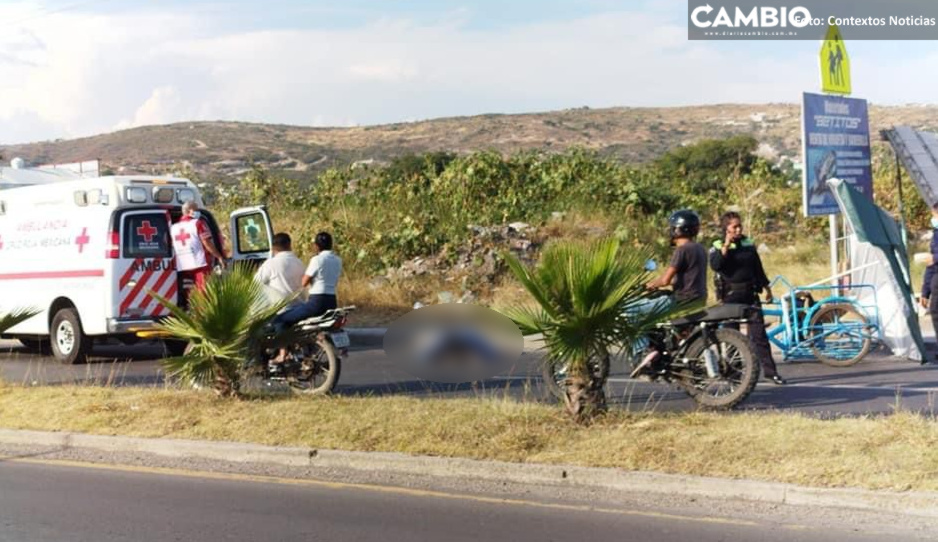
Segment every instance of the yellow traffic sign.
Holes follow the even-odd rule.
[[[837,25],[830,25],[820,51],[820,59],[822,88],[823,92],[847,95],[851,94],[850,62],[843,38]]]

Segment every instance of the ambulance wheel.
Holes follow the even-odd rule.
[[[77,364],[85,362],[91,347],[91,339],[84,335],[79,316],[74,308],[65,308],[59,310],[53,318],[50,333],[53,355],[60,362],[66,364]]]

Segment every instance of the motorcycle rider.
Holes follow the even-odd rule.
[[[700,229],[700,218],[694,211],[685,209],[674,212],[668,219],[668,228],[671,245],[675,248],[668,266],[663,275],[648,282],[645,288],[653,290],[672,285],[674,294],[670,297],[646,302],[640,311],[648,311],[661,307],[663,303],[679,303],[692,306],[698,305],[702,308],[706,304],[707,294],[707,253],[703,246],[695,241]],[[661,354],[656,350],[648,348],[647,338],[636,345],[637,349],[646,349],[646,354],[633,371],[632,376],[647,375],[655,370],[654,364]]]
[[[319,232],[316,236],[314,243],[314,249],[316,253],[310,261],[305,273],[301,279],[301,287],[309,287],[309,297],[305,303],[297,305],[278,315],[272,322],[275,332],[279,333],[288,327],[308,318],[321,315],[330,310],[337,308],[336,292],[338,281],[342,271],[342,259],[332,251],[333,245],[333,237],[327,232]],[[270,361],[274,364],[282,363],[286,356],[286,349],[282,349],[279,355]]]
[[[264,262],[257,271],[254,279],[265,286],[271,302],[275,302],[296,296],[302,290],[302,279],[304,275],[304,263],[292,251],[292,241],[288,233],[281,232],[274,235],[272,239],[272,257]],[[291,306],[301,303],[302,299],[294,299]]]
[[[710,266],[716,274],[717,299],[723,303],[731,303],[751,305],[756,308],[751,314],[746,326],[751,349],[761,362],[763,374],[776,385],[783,385],[787,382],[778,374],[765,328],[765,322],[758,293],[764,291],[767,302],[774,298],[760,257],[753,241],[744,235],[740,215],[730,210],[721,216],[720,223],[723,238],[715,241],[710,250],[709,258]]]
[[[705,304],[707,296],[707,253],[703,246],[695,241],[700,229],[700,218],[694,211],[685,209],[673,213],[668,219],[668,228],[671,246],[675,247],[667,269],[663,275],[648,282],[645,288],[656,289],[671,285],[674,292],[673,296],[675,301],[688,303],[697,302]]]

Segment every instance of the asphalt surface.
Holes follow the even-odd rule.
[[[237,540],[284,540],[437,541],[514,540],[521,541],[576,540],[588,533],[590,538],[663,542],[706,541],[822,541],[927,540],[935,534],[930,522],[912,518],[897,524],[890,516],[826,509],[755,505],[751,503],[683,501],[645,495],[568,494],[555,488],[485,488],[466,483],[461,490],[325,481],[294,472],[255,474],[248,472],[199,472],[170,466],[94,463],[36,453],[3,458],[0,468],[0,541],[131,541],[198,540],[207,542]]]
[[[782,387],[762,381],[749,399],[740,406],[744,409],[787,409],[823,414],[850,414],[889,413],[902,409],[934,414],[938,397],[938,364],[925,365],[889,357],[880,351],[872,353],[857,365],[847,368],[833,368],[814,362],[779,363],[779,371],[790,383]],[[388,359],[380,349],[354,349],[343,363],[340,382],[336,391],[340,394],[405,394],[423,397],[458,397],[492,395],[539,401],[549,400],[540,380],[540,355],[536,352],[526,352],[508,373],[483,382],[472,384],[436,384],[415,378]],[[51,385],[67,383],[125,386],[163,386],[164,375],[158,363],[164,352],[159,344],[143,343],[132,346],[114,345],[96,346],[92,363],[64,367],[48,357],[29,353],[15,341],[0,341],[0,376],[8,382],[32,385]],[[665,384],[639,382],[628,379],[625,366],[614,367],[609,380],[608,399],[613,406],[632,410],[677,411],[697,409],[696,405],[683,392]]]

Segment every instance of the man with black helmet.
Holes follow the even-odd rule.
[[[731,211],[723,214],[720,221],[723,238],[714,242],[710,250],[709,262],[717,278],[717,299],[724,303],[735,303],[755,306],[757,310],[753,311],[747,325],[747,331],[752,351],[760,360],[764,376],[777,385],[783,385],[787,382],[778,374],[767,335],[759,295],[764,290],[767,300],[773,297],[761,259],[752,240],[743,235],[740,214]]]
[[[700,229],[700,220],[697,214],[690,210],[681,210],[672,214],[669,219],[669,233],[671,244],[675,249],[665,273],[660,277],[647,283],[646,288],[653,289],[673,285],[675,301],[686,302],[698,301],[705,304],[707,296],[707,253],[703,246],[695,241]]]

